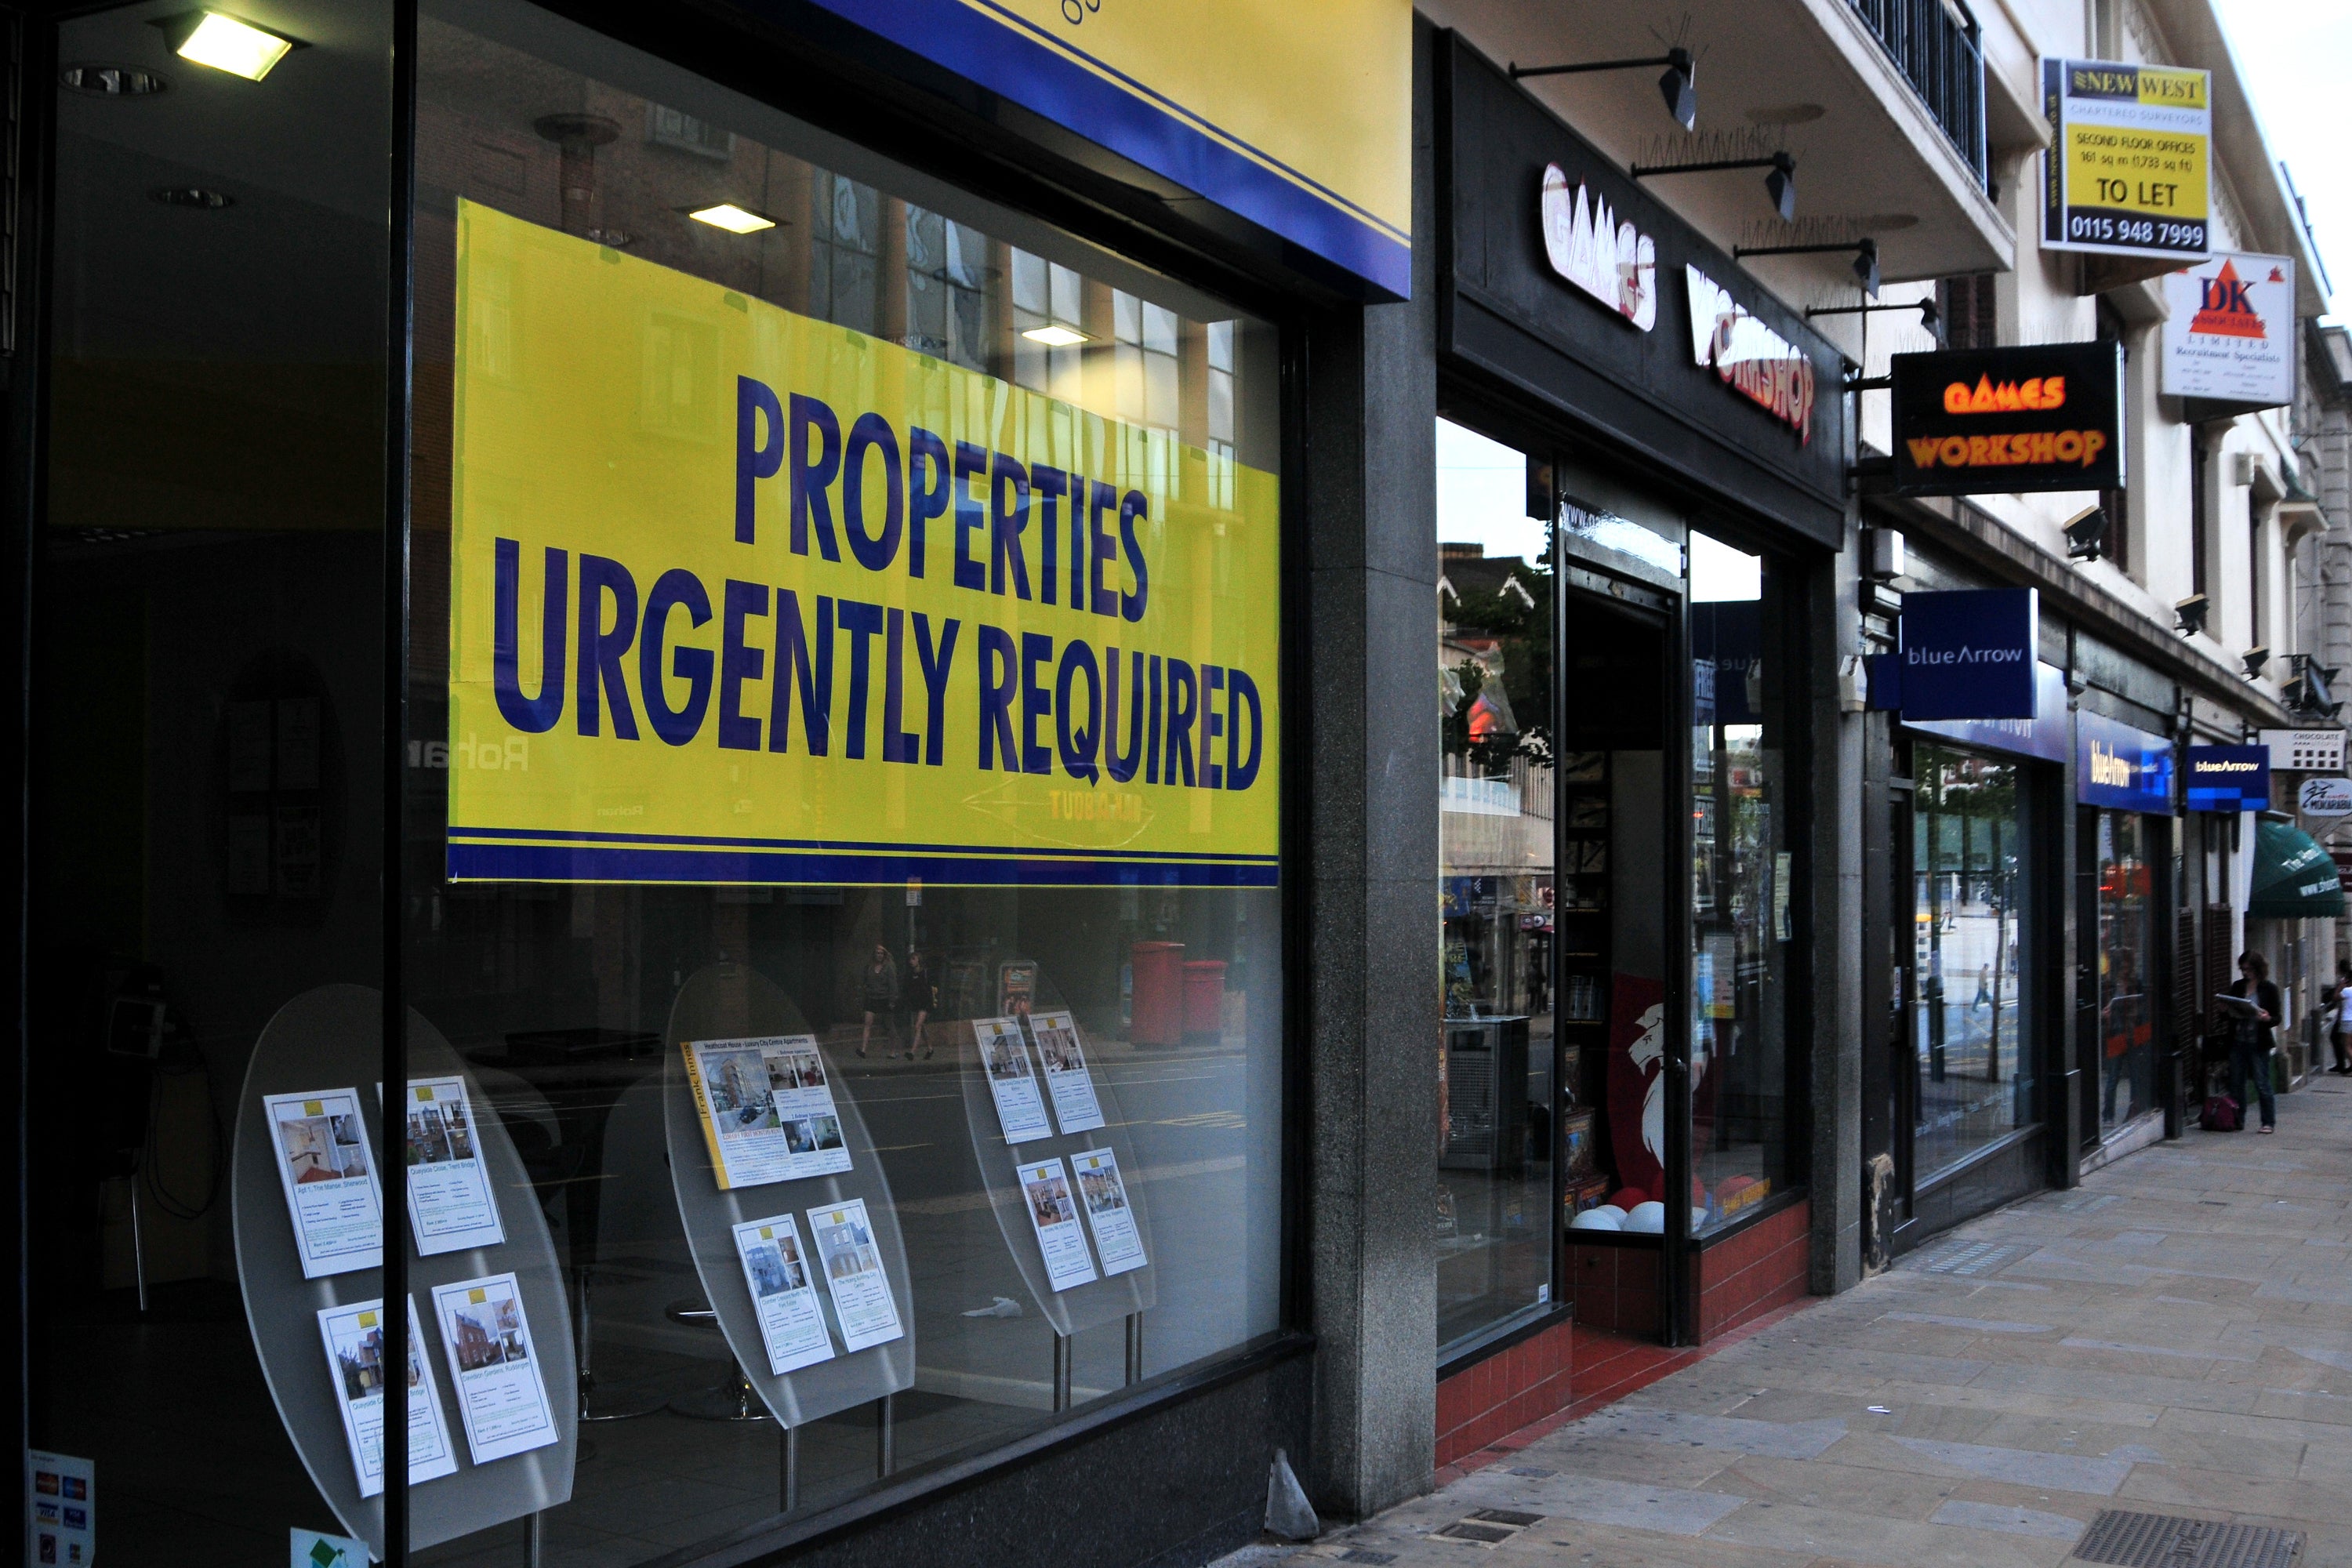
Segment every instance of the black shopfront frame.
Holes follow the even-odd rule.
[[[1298,892],[1308,871],[1301,808],[1311,771],[1304,433],[1318,345],[1364,300],[1327,267],[1223,213],[1171,206],[1164,180],[800,0],[694,0],[658,8],[600,0],[532,0],[547,11],[689,70],[957,187],[1069,231],[1275,323],[1280,341],[1284,712],[1281,847],[1285,952],[1280,1328],[1218,1358],[1113,1392],[1003,1445],[874,1486],[830,1507],[772,1520],[655,1560],[663,1564],[761,1564],[857,1534],[877,1557],[911,1550],[952,1527],[976,1559],[1024,1560],[1034,1553],[1027,1494],[1042,1484],[1057,1519],[1090,1492],[1104,1504],[1100,1549],[1138,1560],[1204,1525],[1199,1497],[1235,1493],[1234,1456],[1273,1444],[1305,1452],[1311,1393],[1308,1275],[1299,1245],[1306,1209],[1307,901]],[[19,890],[7,918],[8,1068],[0,1095],[13,1136],[15,1194],[1,1221],[17,1271],[0,1314],[8,1351],[0,1392],[25,1449],[33,1444],[31,1142],[37,1055],[29,1008],[31,774],[41,520],[46,510],[58,25],[116,4],[35,5],[0,8],[8,57],[7,116],[0,139],[0,390],[5,590],[18,627],[3,656],[14,711],[0,729],[18,801],[0,859]],[[383,864],[401,868],[410,724],[411,475],[415,354],[416,0],[387,0],[393,34],[385,350],[382,731]],[[383,1083],[406,1081],[405,887],[396,873],[379,888]],[[410,1303],[404,1163],[383,1162],[385,1302]],[[406,1561],[404,1426],[392,1419],[384,1429],[385,1562]],[[982,1531],[961,1495],[1003,1479],[1008,1506]],[[1139,1507],[1126,1477],[1156,1466],[1170,1483]],[[397,1148],[404,1131],[389,1100],[374,1136]],[[1244,1464],[1236,1494],[1253,1510],[1264,1487]]]
[[[1691,1234],[1687,1205],[1668,1204],[1659,1276],[1660,1338],[1673,1345],[1698,1340],[1698,1255],[1798,1201],[1812,1169],[1812,1070],[1817,1050],[1835,1048],[1836,1026],[1812,1005],[1821,963],[1815,910],[1836,893],[1823,875],[1813,796],[1822,778],[1811,742],[1835,622],[1832,562],[1852,523],[1844,480],[1853,443],[1842,358],[1796,315],[1750,281],[1736,262],[1631,179],[1501,68],[1449,31],[1433,41],[1439,412],[1528,453],[1622,477],[1681,509],[1694,528],[1779,563],[1790,585],[1776,646],[1797,712],[1784,764],[1792,805],[1785,840],[1798,850],[1786,1030],[1790,1189],[1700,1241]],[[1561,544],[1554,646],[1564,649],[1566,618],[1580,592],[1657,621],[1667,641],[1669,675],[1660,697],[1668,789],[1665,815],[1666,1188],[1686,1192],[1693,1172],[1688,997],[1692,978],[1689,622],[1686,579],[1673,587]],[[1655,246],[1656,321],[1643,332],[1554,273],[1545,254],[1538,201],[1547,163],[1556,162]],[[1685,265],[1696,266],[1811,362],[1820,394],[1805,439],[1692,357]],[[1456,1347],[1441,1376],[1503,1349],[1567,1316],[1567,1247],[1555,1247],[1554,1311],[1532,1309]],[[1565,670],[1556,670],[1555,722],[1564,727]],[[1658,1244],[1601,1233],[1601,1243],[1648,1249]]]

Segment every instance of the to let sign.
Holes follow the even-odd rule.
[[[2119,421],[2123,362],[2120,345],[2109,339],[2083,342],[1895,355],[1892,364],[1895,488],[1910,494],[1965,494],[2118,489],[2126,482]]]
[[[1911,593],[1905,596],[1901,623],[1900,675],[1903,714],[1906,721],[2036,718],[2035,675],[2038,637],[2038,594],[2033,589],[1987,589]]]

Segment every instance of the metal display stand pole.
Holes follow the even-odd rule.
[[[1143,1331],[1142,1313],[1137,1312],[1129,1315],[1126,1321],[1126,1350],[1124,1384],[1130,1386],[1141,1381],[1143,1376]]]
[[[779,1486],[781,1512],[789,1514],[799,1507],[800,1440],[798,1427],[782,1426],[780,1430]]]
[[[885,1394],[877,1403],[877,1471],[878,1479],[886,1479],[895,1471],[895,1394]]]
[[[1068,1410],[1072,1402],[1072,1338],[1057,1333],[1053,1342],[1052,1394],[1052,1409],[1056,1413]]]

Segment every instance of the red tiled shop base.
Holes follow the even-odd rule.
[[[1722,1241],[1700,1250],[1693,1267],[1698,1306],[1698,1337],[1701,1342],[1806,1293],[1810,1271],[1810,1205],[1801,1200]],[[1654,1338],[1661,1333],[1657,1278],[1661,1254],[1654,1248],[1570,1242],[1569,1247],[1570,1290],[1578,1322],[1591,1329]]]
[[[1544,1430],[1617,1400],[1696,1360],[1780,1311],[1807,1300],[1810,1263],[1810,1204],[1800,1202],[1698,1253],[1695,1262],[1700,1347],[1669,1351],[1658,1345],[1657,1250],[1570,1243],[1568,1257],[1576,1321],[1548,1330],[1440,1381],[1437,1389],[1436,1463],[1442,1471],[1496,1446],[1533,1440]]]

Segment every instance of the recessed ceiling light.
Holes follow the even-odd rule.
[[[90,63],[66,66],[60,72],[61,82],[71,90],[96,97],[131,97],[150,95],[164,91],[167,85],[163,76],[128,66]]]
[[[207,188],[192,186],[165,186],[153,189],[150,194],[152,199],[163,205],[202,210],[219,210],[235,205],[235,198],[222,192]]]
[[[776,226],[775,220],[731,203],[723,203],[690,212],[688,216],[698,221],[740,235],[754,233]]]
[[[290,39],[218,12],[200,12],[192,29],[174,47],[174,52],[185,59],[258,82],[296,46]]]
[[[1087,335],[1059,324],[1050,324],[1024,331],[1021,335],[1025,339],[1051,347],[1066,347],[1078,345],[1090,341]]]

